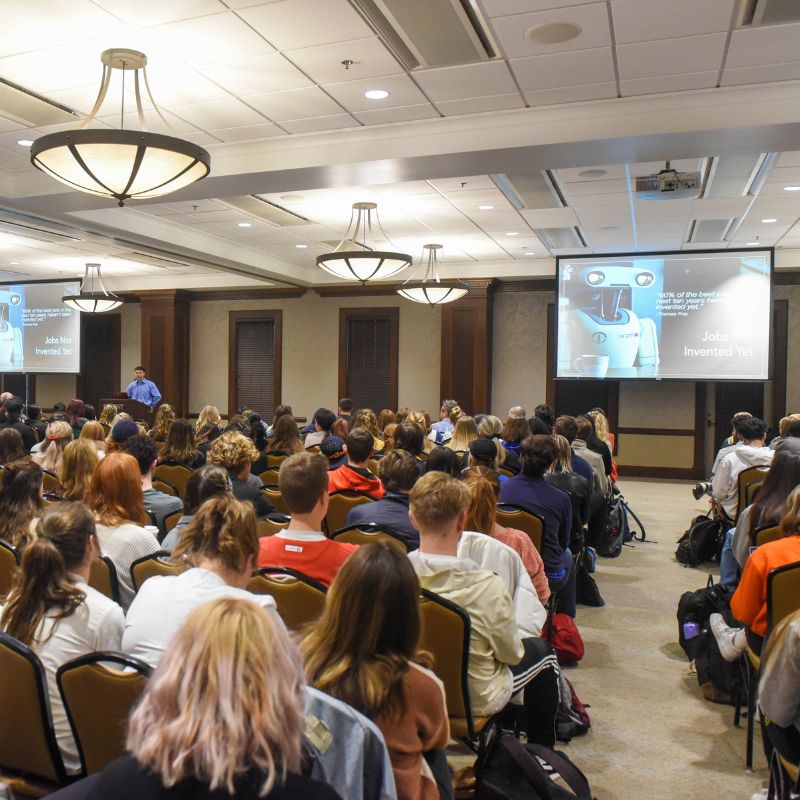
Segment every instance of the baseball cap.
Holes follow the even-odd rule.
[[[333,435],[325,437],[320,445],[320,451],[328,460],[331,468],[337,467],[346,461],[346,454],[344,449],[345,443],[343,438]]]
[[[136,423],[131,419],[122,419],[115,424],[111,432],[111,438],[116,442],[120,444],[124,443],[131,437],[139,434],[139,429]]]
[[[470,452],[474,458],[480,461],[493,461],[497,456],[497,448],[494,440],[483,438],[478,438],[469,443],[468,447]]]

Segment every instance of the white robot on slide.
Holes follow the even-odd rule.
[[[15,292],[0,289],[0,371],[18,370],[23,366],[23,359],[22,330],[11,325],[10,316],[10,307],[19,306],[22,300],[21,295]]]
[[[634,291],[655,287],[656,277],[652,271],[631,266],[608,264],[600,264],[582,269],[577,274],[577,284],[588,289],[580,300],[580,307],[569,309],[566,329],[568,334],[559,358],[568,373],[577,375],[586,374],[586,361],[596,365],[599,357],[608,357],[607,370],[626,370],[616,377],[634,377],[655,376],[660,361],[656,326],[654,320],[648,317],[639,318],[632,309],[621,307],[622,293],[629,288]],[[605,377],[606,368],[602,368],[602,374],[594,372],[594,377]]]

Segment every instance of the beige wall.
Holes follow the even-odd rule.
[[[197,301],[191,303],[189,409],[196,413],[206,404],[216,405],[225,413],[228,405],[228,312],[238,310],[281,310],[283,314],[283,345],[282,400],[291,404],[296,415],[309,416],[320,406],[333,407],[338,398],[339,324],[339,308],[399,306],[399,404],[434,412],[439,405],[441,310],[388,297],[346,298],[323,298],[310,290],[300,298],[275,301]]]

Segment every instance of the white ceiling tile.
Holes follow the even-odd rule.
[[[755,66],[739,68],[726,68],[723,73],[721,85],[728,86],[763,83],[776,81],[793,80],[800,78],[800,60],[789,63]]]
[[[623,96],[630,96],[661,93],[694,90],[715,87],[719,70],[711,71],[626,80],[620,80],[621,92]]]
[[[216,143],[220,140],[213,135],[204,131],[199,131],[192,133],[184,133],[180,137],[201,146],[205,146]]]
[[[726,68],[758,66],[768,63],[772,64],[798,61],[798,48],[797,44],[800,39],[800,23],[739,29],[733,32],[726,60]]]
[[[359,121],[365,124],[376,124],[400,122],[438,117],[439,115],[430,103],[419,104],[367,111],[357,112],[353,114]]]
[[[4,23],[0,23],[0,57],[37,49],[42,45],[32,36],[26,36],[19,31]]]
[[[714,219],[726,219],[734,217],[741,217],[747,210],[753,199],[749,195],[744,197],[722,198],[698,198],[693,200],[690,209],[690,217],[697,220]]]
[[[254,140],[283,135],[284,132],[276,125],[271,123],[261,123],[263,124],[249,125],[224,129],[212,130],[208,132],[217,139],[226,142]]]
[[[243,21],[230,12],[226,12],[167,24],[148,28],[146,33],[162,46],[168,47],[173,54],[191,64],[202,64],[260,55],[273,52],[273,48],[257,33]]]
[[[790,151],[788,152],[781,153],[776,164],[777,167],[793,167],[800,166],[800,151]]]
[[[293,134],[310,133],[310,132],[334,130],[353,127],[358,127],[358,122],[348,114],[337,114],[322,117],[280,121],[281,126]]]
[[[145,111],[145,120],[150,131],[167,135],[180,135],[197,131],[197,126],[163,109],[162,113],[169,124],[165,124],[153,111]],[[133,130],[141,130],[141,125],[137,112],[125,112],[122,127]],[[121,128],[119,112],[95,118],[100,122],[112,128]]]
[[[451,116],[516,109],[525,107],[524,100],[516,90],[513,94],[503,94],[452,101],[437,101],[437,108],[447,116]]]
[[[498,39],[507,58],[512,59],[544,54],[606,47],[611,45],[611,40],[607,10],[604,4],[589,4],[570,8],[526,13],[494,19],[492,23]],[[546,44],[532,41],[529,37],[537,27],[560,23],[569,23],[580,27],[580,33],[574,38],[564,42]]]
[[[61,0],[39,0],[29,3],[21,3],[16,0],[0,0],[0,18],[9,22],[23,34],[36,40],[38,47],[67,42],[76,42],[109,34],[115,34],[124,31],[126,27],[124,23],[89,0],[75,0],[70,2],[68,10]],[[99,53],[96,54],[99,63]]]
[[[280,53],[271,53],[263,55],[208,64],[199,67],[198,71],[237,97],[249,95],[311,87],[313,82],[307,78]]]
[[[543,209],[523,209],[519,212],[532,228],[568,228],[578,225],[578,219],[574,208],[568,207],[563,208]]]
[[[176,106],[171,109],[176,115],[204,130],[211,130],[261,124],[265,122],[262,115],[235,98],[230,98],[203,103]]]
[[[622,193],[627,191],[628,187],[628,180],[624,177],[614,179],[603,179],[591,181],[581,181],[570,184],[565,189],[571,197],[579,197],[589,195],[602,195]]]
[[[414,78],[428,96],[434,102],[482,97],[498,94],[514,93],[516,88],[508,67],[505,61],[491,61],[474,64],[415,71]]]
[[[489,176],[483,175],[462,177],[430,180],[429,183],[437,190],[446,194],[463,189],[473,190],[480,189],[490,189],[497,188]]]
[[[384,44],[377,37],[368,38],[285,51],[285,56],[318,84],[356,80],[401,74],[403,69]],[[346,68],[341,62],[348,60],[354,62]]]
[[[205,15],[218,13],[222,9],[218,0],[169,0],[169,2],[130,2],[130,0],[94,0],[95,4],[103,8],[127,24],[136,27],[147,27]]]
[[[621,44],[727,31],[730,26],[736,0],[668,0],[612,0],[612,10],[617,44]]]
[[[625,178],[625,165],[621,164],[592,166],[594,165],[573,168],[561,169],[557,170],[558,177],[562,183],[569,183],[587,181],[595,181],[599,179],[616,179]]]
[[[152,56],[148,52],[148,80],[155,100],[161,107],[203,102],[230,97],[229,93],[206,78],[190,67],[160,51],[156,51]]]
[[[621,80],[655,77],[666,75],[718,70],[721,64],[726,38],[726,34],[718,33],[631,44],[618,45],[617,50]]]
[[[605,4],[605,0],[479,0],[489,17],[499,17],[559,8],[567,8],[594,2]]]
[[[240,10],[240,15],[275,47],[283,51],[369,37],[373,35],[373,31],[346,0],[283,0]]]
[[[408,195],[436,194],[436,190],[425,180],[394,183],[383,185],[371,185],[370,188],[379,194],[385,194],[392,197],[400,197]]]
[[[307,119],[342,114],[342,108],[324,92],[316,87],[248,96],[242,99],[270,119],[275,121]]]
[[[332,84],[328,84],[324,87],[327,92],[350,112],[361,111],[369,111],[400,106],[416,105],[427,102],[425,97],[416,86],[411,79],[404,75]],[[389,96],[382,100],[371,100],[365,97],[364,93],[371,89],[382,89],[389,92]]]
[[[571,86],[579,86],[590,83],[614,82],[614,72],[611,48],[600,48],[591,50],[553,54],[513,60],[511,65],[523,92]]]
[[[610,99],[617,97],[615,82],[548,89],[536,91],[524,91],[526,102],[532,107],[593,100]]]

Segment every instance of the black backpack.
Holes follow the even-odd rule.
[[[604,601],[600,593],[597,583],[589,573],[583,558],[578,563],[576,570],[576,601],[578,604],[592,607],[601,607],[605,605]]]
[[[594,800],[587,779],[565,754],[534,743],[523,744],[509,734],[505,734],[490,745],[489,755],[478,770],[475,800]]]
[[[711,517],[707,515],[702,515],[695,518],[688,529],[678,541],[678,546],[675,553],[676,559],[684,565],[694,567],[717,557],[724,539],[725,527],[724,522],[721,517]]]
[[[732,588],[720,583],[714,584],[713,576],[709,575],[707,586],[694,591],[685,592],[681,597],[678,604],[677,613],[679,641],[689,660],[695,659],[699,636],[688,640],[684,636],[683,627],[685,623],[696,623],[701,630],[707,625],[711,613],[720,613],[724,615],[729,611],[730,599],[733,593]]]
[[[595,549],[598,555],[611,558],[616,557],[621,554],[625,533],[628,529],[624,503],[620,497],[616,497],[605,504],[604,508],[596,513],[589,521],[588,536],[588,541]]]

